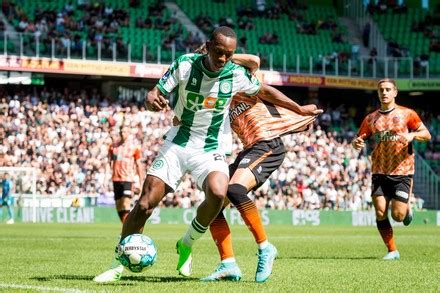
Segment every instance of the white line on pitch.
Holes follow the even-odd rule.
[[[0,288],[4,288],[21,289],[26,289],[42,291],[49,291],[68,292],[73,292],[78,293],[85,292],[87,291],[77,289],[75,288],[66,288],[54,287],[36,286],[28,285],[12,284],[0,283]]]

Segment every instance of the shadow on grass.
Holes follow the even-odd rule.
[[[159,277],[161,276],[123,276],[120,281],[112,283],[108,283],[104,285],[133,285],[132,281],[133,282],[139,282],[160,283],[177,282],[198,280],[198,278],[191,278],[175,276]],[[33,277],[29,279],[36,280],[42,282],[57,280],[84,280],[92,282],[94,276],[84,275],[50,275],[52,276],[37,277]]]
[[[341,256],[291,256],[287,257],[279,257],[276,259],[301,259],[308,260],[306,259],[313,260],[376,260],[379,258],[371,256],[367,256],[361,257],[363,256],[355,257],[357,256],[352,257],[348,256],[347,257]]]

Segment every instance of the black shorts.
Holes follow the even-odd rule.
[[[240,152],[234,162],[229,166],[230,176],[231,178],[235,171],[240,168],[249,168],[255,176],[257,184],[253,189],[254,190],[258,189],[269,177],[274,171],[280,167],[285,157],[286,151],[282,141],[280,137],[267,141],[262,141],[258,142],[249,148]]]
[[[408,203],[409,197],[412,191],[412,175],[392,175],[376,174],[372,174],[372,196],[384,196],[388,198],[395,199],[404,203]]]
[[[113,180],[114,195],[114,199],[117,200],[121,199],[123,197],[127,197],[132,198],[132,182],[114,181]]]

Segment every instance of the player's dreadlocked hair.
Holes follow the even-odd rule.
[[[237,36],[234,30],[229,27],[225,26],[220,26],[214,30],[211,36],[210,40],[214,40],[217,36],[221,34],[222,35],[230,38],[237,39]]]

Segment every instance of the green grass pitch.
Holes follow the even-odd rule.
[[[158,261],[152,268],[140,274],[126,273],[120,282],[111,284],[94,284],[92,278],[107,268],[111,260],[120,226],[115,224],[102,225],[26,224],[5,225],[0,224],[0,291],[7,292],[66,292],[150,292],[194,292],[199,290],[213,292],[241,292],[270,291],[274,292],[313,291],[395,291],[440,292],[440,227],[411,226],[395,228],[396,241],[402,260],[386,262],[381,260],[386,250],[375,227],[295,226],[268,226],[267,230],[270,241],[276,245],[279,251],[279,258],[275,261],[273,274],[266,283],[260,284],[253,282],[257,260],[256,253],[257,249],[249,231],[244,226],[233,226],[232,230],[236,257],[244,278],[239,282],[227,282],[205,283],[198,280],[213,271],[219,260],[215,246],[210,235],[206,235],[195,244],[193,252],[193,275],[189,278],[179,277],[175,269],[177,258],[175,243],[187,228],[182,225],[148,225],[144,233],[153,238],[158,246]]]

